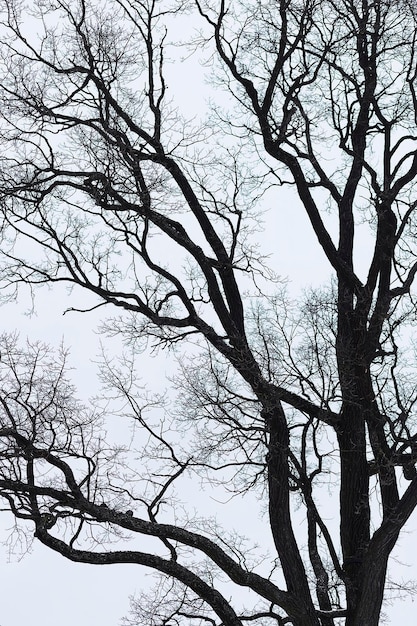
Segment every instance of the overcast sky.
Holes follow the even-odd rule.
[[[149,581],[146,570],[137,566],[121,565],[104,567],[73,564],[35,543],[30,553],[18,560],[21,549],[16,545],[10,558],[8,544],[4,543],[0,548],[0,574],[2,582],[2,593],[0,607],[0,626],[22,626],[28,624],[43,626],[118,626],[122,617],[128,613],[130,595]],[[30,307],[30,299],[23,294],[20,303],[5,305],[1,310],[3,331],[19,330],[22,337],[45,340],[57,347],[62,340],[71,349],[70,364],[76,368],[72,376],[84,400],[98,392],[95,361],[100,349],[100,337],[96,331],[102,312],[83,315],[73,313],[63,316],[63,310],[75,303],[63,288],[51,290],[43,289],[36,296],[36,313],[30,316],[25,314]],[[290,290],[295,294],[310,284],[317,285],[323,283],[328,272],[328,267],[311,231],[306,222],[301,208],[285,190],[276,190],[265,199],[265,208],[270,207],[270,213],[265,216],[265,233],[257,235],[264,249],[271,254],[271,266],[275,266],[275,259],[281,260],[275,269],[284,277],[290,276]],[[178,103],[188,114],[200,107],[209,90],[198,77],[201,67],[188,61],[183,64],[177,62],[175,69],[177,79]],[[403,533],[393,557],[411,566],[404,571],[404,579],[417,577],[414,561],[417,550],[417,516],[415,512]],[[392,619],[392,624],[415,625],[415,609],[410,599],[385,610]],[[147,372],[158,384],[165,367],[163,354]],[[12,522],[12,518],[4,514],[0,518],[1,535],[6,542]],[[240,518],[239,506],[227,505],[236,519]],[[120,342],[112,341],[112,349],[116,352],[122,349]],[[362,252],[366,255],[366,239]]]

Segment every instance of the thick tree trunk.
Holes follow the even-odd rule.
[[[381,609],[383,600],[386,574],[387,564],[387,559],[379,559],[378,562],[372,561],[372,576],[363,576],[364,582],[360,599],[359,599],[354,616],[350,617],[346,620],[346,626],[379,626]]]
[[[354,615],[361,592],[362,580],[362,568],[364,556],[369,543],[369,525],[370,521],[369,500],[369,481],[368,468],[366,460],[365,428],[359,412],[355,407],[348,406],[343,413],[344,428],[339,436],[341,471],[340,504],[340,514],[341,540],[346,578],[346,586],[347,606],[349,614]],[[349,617],[346,622],[346,626],[350,626]]]
[[[300,601],[300,612],[293,622],[296,626],[319,626],[319,621],[314,608],[306,574],[299,550],[293,531],[290,512],[290,500],[288,454],[289,450],[289,432],[283,409],[279,401],[275,401],[272,407],[263,411],[269,433],[268,466],[269,506],[270,523],[273,537],[289,592],[294,594]]]
[[[357,606],[361,595],[363,562],[369,544],[370,534],[369,480],[369,471],[366,451],[367,445],[365,412],[364,407],[367,403],[361,383],[367,372],[367,365],[364,356],[364,342],[365,332],[362,321],[354,311],[353,288],[340,279],[338,298],[338,329],[336,346],[339,378],[342,396],[342,406],[338,437],[340,452],[340,534],[345,574],[347,611],[346,626],[353,626]]]

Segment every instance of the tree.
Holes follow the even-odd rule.
[[[119,333],[136,351],[151,347],[170,348],[181,361],[178,404],[168,404],[141,391],[133,361],[103,363],[102,378],[110,405],[85,410],[76,400],[65,373],[64,355],[53,358],[41,344],[30,344],[24,356],[14,338],[3,337],[1,411],[0,496],[17,519],[33,525],[36,539],[69,559],[90,564],[137,563],[160,572],[162,581],[153,601],[136,607],[132,624],[292,624],[296,626],[376,626],[380,620],[389,557],[417,502],[416,364],[412,338],[415,322],[414,279],[417,272],[415,181],[417,177],[416,8],[412,0],[302,0],[169,3],[162,0],[76,0],[35,0],[29,10],[16,0],[4,0],[2,13],[1,114],[2,285],[5,293],[17,298],[20,287],[59,283],[74,287],[74,310],[114,305],[122,314],[105,325],[109,333]],[[277,203],[298,200],[326,258],[332,279],[292,302],[254,243],[258,211],[272,194]],[[262,563],[236,533],[229,536],[211,519],[201,520],[176,499],[198,475],[211,488],[222,488],[264,509],[265,534],[272,537],[272,554]],[[180,44],[173,34],[179,23],[189,25],[190,15],[201,30],[186,43],[214,68],[218,88],[233,98],[233,106],[216,106],[209,122],[182,119],[168,88],[176,80],[168,61]],[[107,443],[103,424],[110,409],[128,417],[134,426],[123,449]],[[127,549],[114,550],[110,544],[117,538],[131,541]],[[87,307],[76,300],[80,289],[92,296]],[[329,484],[339,498],[324,497]]]

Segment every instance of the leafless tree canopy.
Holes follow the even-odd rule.
[[[23,348],[15,337],[2,336],[0,366],[0,496],[26,533],[69,559],[93,564],[134,563],[156,570],[161,577],[153,595],[135,602],[129,624],[160,626],[213,625],[378,626],[387,586],[387,562],[401,531],[417,504],[416,356],[412,337],[416,320],[413,283],[417,270],[417,124],[416,63],[417,8],[412,0],[189,0],[32,0],[1,1],[0,88],[0,186],[2,226],[0,277],[4,297],[18,297],[21,290],[61,282],[73,288],[73,310],[102,307],[115,317],[105,323],[108,334],[119,334],[135,353],[155,346],[164,371],[164,347],[178,357],[177,397],[152,396],[142,389],[134,360],[103,360],[101,375],[107,401],[84,407],[78,402],[66,372],[64,350],[57,357],[34,340]],[[279,281],[281,259],[270,269],[257,233],[259,213],[269,204],[278,213],[287,202],[298,202],[328,263],[329,280],[293,302]],[[198,88],[182,74],[181,58],[197,59],[193,66],[212,79],[213,107],[206,119],[198,110],[193,117],[176,105]],[[257,510],[263,536],[249,537],[240,513],[227,531],[203,501],[209,493],[224,494],[223,513],[243,505]],[[119,422],[123,445],[106,432],[110,412]],[[307,266],[310,260],[301,238],[292,244]],[[186,491],[198,490],[194,503]]]

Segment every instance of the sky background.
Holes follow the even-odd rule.
[[[103,567],[71,563],[35,542],[27,555],[18,559],[24,547],[15,546],[11,555],[7,539],[13,521],[11,517],[3,513],[0,517],[0,577],[1,583],[0,626],[22,626],[28,624],[47,626],[117,626],[129,609],[129,596],[141,587],[149,583],[151,572],[138,566],[118,565]],[[63,311],[75,303],[62,287],[53,290],[43,289],[37,293],[35,314],[27,315],[32,301],[23,293],[18,303],[5,304],[0,310],[3,332],[18,330],[22,338],[41,339],[58,348],[61,341],[70,349],[70,365],[74,366],[73,379],[77,386],[80,397],[86,400],[99,391],[95,362],[100,351],[100,336],[96,330],[103,311],[84,315],[73,313],[63,316]],[[265,200],[265,207],[270,209],[264,216],[265,228],[257,236],[263,249],[271,255],[270,264],[281,276],[290,278],[289,290],[294,295],[311,285],[324,284],[328,275],[328,266],[300,207],[288,191],[275,189]],[[203,104],[211,93],[210,87],[204,83],[202,68],[194,60],[181,61],[179,57],[169,71],[176,83],[176,102],[187,117],[203,109]],[[402,534],[393,557],[410,566],[402,570],[404,579],[417,577],[414,561],[417,550],[417,513],[415,513]],[[412,626],[416,623],[414,606],[411,600],[396,603],[393,609],[385,608],[391,623]],[[147,368],[148,378],[158,386],[163,374],[170,373],[171,364],[162,354]],[[238,504],[229,507],[231,519],[241,519],[241,513]],[[367,249],[365,233],[358,254],[366,255]],[[114,340],[111,348],[116,354],[122,350],[121,343]]]
[[[29,553],[23,556],[24,545],[16,544],[10,555],[9,543],[0,544],[0,579],[2,583],[2,600],[0,606],[0,626],[19,626],[30,623],[38,626],[119,626],[122,617],[129,613],[129,596],[152,583],[152,571],[134,565],[93,566],[72,563],[35,542]],[[66,308],[82,301],[82,293],[75,300],[61,287],[52,290],[45,288],[36,293],[35,313],[28,315],[32,302],[23,292],[19,303],[6,305],[0,310],[3,331],[8,332],[19,331],[21,338],[40,339],[58,348],[61,342],[70,349],[69,365],[74,367],[72,376],[81,398],[87,400],[99,391],[96,363],[103,338],[97,330],[103,311],[84,314],[74,313],[62,314]],[[294,294],[309,286],[320,284],[328,271],[324,255],[315,243],[314,236],[306,223],[302,210],[284,190],[276,190],[271,199],[271,210],[264,214],[265,230],[257,235],[264,249],[270,253],[271,266],[280,269],[282,276],[291,275],[289,287]],[[399,571],[396,560],[407,567],[401,567],[401,580],[412,579],[415,574],[415,555],[417,551],[417,516],[415,512],[403,532],[391,560],[392,572]],[[391,619],[390,624],[415,625],[415,606],[409,598],[384,609],[386,614]],[[172,363],[161,354],[154,359],[147,360],[146,373],[150,383],[166,385],[165,374],[172,372]],[[3,513],[0,517],[0,537],[6,542],[13,523],[12,517]],[[227,505],[231,523],[235,519],[240,521],[246,512],[235,502]],[[253,517],[253,536],[269,526],[261,523],[260,514]],[[104,344],[116,354],[124,349],[116,339],[109,343],[104,337]]]

